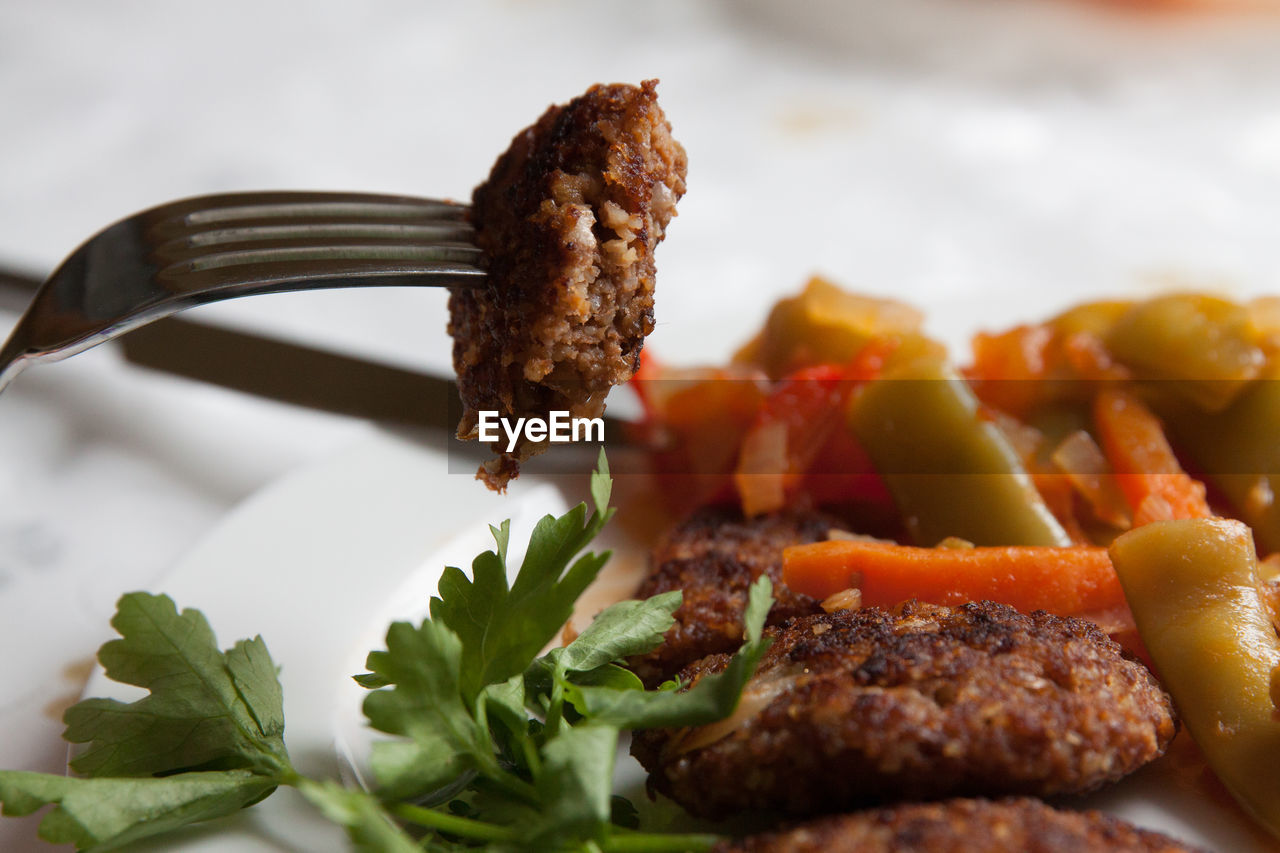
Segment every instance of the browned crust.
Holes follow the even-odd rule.
[[[477,242],[487,258],[488,283],[482,288],[453,288],[450,300],[454,363],[464,410],[457,434],[474,439],[479,410],[493,410],[505,417],[546,416],[553,410],[568,410],[573,416],[594,417],[602,414],[606,392],[635,373],[643,340],[653,329],[654,251],[685,189],[686,157],[656,101],[656,80],[640,85],[597,85],[566,105],[550,107],[536,124],[517,135],[472,197],[472,214]],[[519,463],[545,447],[526,443],[507,454],[503,445],[493,445],[499,458],[483,467],[477,476],[499,490],[518,472]]]
[[[869,803],[966,795],[1053,795],[1086,792],[1125,775],[1161,754],[1177,730],[1169,699],[1143,665],[1122,657],[1120,649],[1091,623],[1037,612],[1027,616],[989,601],[949,609],[909,601],[892,613],[876,608],[799,617],[778,629],[752,685],[782,678],[787,689],[717,742],[681,752],[688,729],[637,732],[631,749],[650,772],[650,784],[696,814],[711,817],[763,809],[798,815],[834,812]],[[723,667],[727,657],[719,654],[688,667],[681,676],[694,681]]]
[[[775,603],[768,616],[768,624],[778,624],[794,616],[819,612],[819,603],[810,597],[793,592],[782,582],[782,550],[792,545],[826,540],[831,529],[843,526],[836,518],[815,512],[790,511],[746,519],[735,508],[721,507],[701,509],[671,531],[652,553],[653,570],[633,596],[641,599],[678,589],[683,591],[682,606],[675,612],[676,624],[668,631],[663,645],[646,655],[631,659],[628,664],[650,688],[674,676],[686,665],[708,655],[734,651],[743,641],[743,620],[750,584],[763,573],[773,580]]]
[[[1156,832],[1145,830],[1102,812],[1058,810],[1030,798],[1012,798],[1003,800],[959,799],[935,803],[909,804],[823,819],[789,829],[717,845],[713,853],[976,853],[1189,853],[1199,850]]]

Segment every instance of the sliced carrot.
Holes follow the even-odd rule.
[[[979,398],[986,404],[1018,416],[1024,416],[1045,406],[1060,402],[1075,402],[1091,383],[1131,379],[1130,371],[1113,360],[1101,336],[1118,306],[1108,303],[1088,304],[1044,324],[1018,326],[1001,333],[978,333],[971,342],[975,361],[965,372]]]
[[[998,601],[1023,611],[1042,609],[1058,615],[1087,616],[1113,630],[1131,624],[1124,595],[1104,547],[1076,547],[998,546],[963,548],[925,548],[872,541],[834,540],[785,549],[783,580],[792,591],[823,599],[843,589],[859,588],[863,606],[890,607],[912,598],[947,606],[981,600]]]
[[[1158,418],[1132,393],[1118,389],[1105,389],[1096,396],[1094,407],[1094,417],[1100,444],[1117,477],[1118,484],[1133,512],[1134,527],[1155,521],[1209,517],[1213,515],[1207,503],[1205,485],[1185,473],[1171,447]]]
[[[1076,493],[1073,484],[1064,475],[1039,471],[1032,471],[1031,476],[1036,489],[1046,506],[1062,526],[1074,545],[1087,545],[1092,543],[1077,513]]]
[[[974,364],[965,373],[978,397],[986,404],[1008,413],[1025,413],[1042,401],[1042,394],[1051,370],[1052,346],[1056,339],[1053,331],[1048,325],[1022,325],[999,334],[979,333],[973,337]]]

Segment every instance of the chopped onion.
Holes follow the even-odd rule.
[[[1101,449],[1090,435],[1082,430],[1077,430],[1061,441],[1051,454],[1051,461],[1067,478],[1074,488],[1085,500],[1098,520],[1120,529],[1128,529],[1133,522],[1127,502]]]
[[[849,588],[833,594],[822,601],[820,606],[828,613],[839,610],[860,609],[862,605],[862,597],[861,590],[854,588]]]

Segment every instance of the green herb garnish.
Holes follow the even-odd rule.
[[[547,516],[536,525],[514,581],[507,583],[508,522],[491,529],[497,546],[474,559],[471,574],[447,567],[422,624],[395,623],[387,630],[385,650],[371,652],[358,682],[371,690],[363,706],[370,725],[391,737],[374,744],[371,763],[378,788],[369,792],[299,775],[285,750],[282,699],[275,667],[260,636],[221,652],[206,619],[196,610],[179,611],[168,597],[135,592],[122,597],[112,623],[122,638],[105,644],[98,655],[109,677],[150,691],[134,703],[89,698],[67,710],[65,739],[87,746],[71,765],[81,778],[0,770],[0,798],[6,815],[25,815],[52,804],[38,831],[42,839],[101,851],[235,811],[261,800],[280,785],[294,786],[329,819],[343,826],[356,849],[363,851],[449,851],[482,847],[497,850],[633,851],[702,850],[719,840],[715,835],[640,833],[632,804],[612,793],[613,767],[621,732],[635,728],[702,725],[730,715],[767,644],[760,636],[772,596],[767,577],[752,585],[745,644],[724,671],[682,691],[672,682],[650,692],[620,662],[659,645],[681,601],[678,592],[610,606],[570,644],[539,656],[571,614],[575,602],[610,556],[583,551],[609,519],[611,482],[603,453],[591,483],[593,512],[583,503],[559,518]]]
[[[81,849],[107,849],[198,821],[230,814],[265,797],[279,784],[291,784],[297,779],[284,748],[282,698],[275,667],[261,638],[241,642],[227,652],[220,651],[204,615],[191,609],[179,612],[169,597],[134,592],[121,598],[112,624],[123,637],[103,645],[98,657],[111,679],[149,689],[150,694],[130,704],[108,699],[86,699],[66,711],[64,739],[88,746],[70,765],[82,778],[17,771],[0,771],[0,798],[6,815],[27,815],[48,804],[57,805],[40,823],[39,836],[54,843],[72,843]]]

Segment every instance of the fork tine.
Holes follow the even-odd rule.
[[[312,261],[337,260],[401,260],[411,263],[438,261],[450,261],[468,263],[479,258],[481,250],[468,243],[441,243],[418,245],[401,242],[375,243],[371,241],[341,242],[315,240],[311,241],[272,241],[247,248],[203,254],[172,264],[159,272],[160,277],[198,271],[247,265],[292,263],[305,264]]]
[[[457,220],[466,217],[467,207],[435,201],[430,204],[413,204],[400,202],[348,200],[301,200],[289,202],[278,202],[242,205],[195,211],[184,214],[180,219],[186,224],[199,226],[214,223],[221,223],[249,219],[295,219],[305,221],[336,217],[348,219],[421,220]]]
[[[273,289],[292,290],[294,283],[305,282],[314,287],[344,287],[358,284],[399,285],[410,286],[421,283],[424,273],[450,278],[450,286],[482,285],[486,273],[475,265],[445,258],[405,257],[403,253],[379,258],[363,252],[358,256],[345,256],[338,252],[328,257],[309,256],[268,261],[248,259],[219,266],[211,266],[195,269],[189,267],[158,275],[157,279],[163,283],[172,283],[177,291],[209,292],[209,301],[238,291],[267,292]]]
[[[193,222],[217,221],[245,215],[245,211],[260,210],[298,213],[325,208],[374,211],[386,216],[465,216],[468,208],[465,204],[445,200],[371,193],[308,191],[266,191],[216,194],[194,197],[167,203],[153,210],[169,217],[190,217]]]
[[[474,233],[474,227],[465,222],[429,222],[417,223],[356,221],[352,220],[276,223],[271,220],[253,219],[238,222],[231,226],[204,230],[192,230],[159,246],[164,250],[175,244],[201,247],[250,241],[315,236],[340,238],[353,237],[411,240],[419,242],[445,240],[468,240]]]
[[[241,286],[250,282],[279,282],[281,286],[306,279],[338,281],[344,276],[381,282],[414,272],[456,273],[458,277],[479,276],[479,251],[470,241],[475,230],[467,220],[467,206],[430,199],[350,193],[309,193],[277,192],[236,194],[182,202],[155,210],[146,225],[146,236],[152,247],[151,257],[161,267],[156,279],[178,291]]]
[[[354,254],[366,246],[382,251],[391,251],[400,246],[410,255],[435,248],[468,252],[467,261],[477,251],[469,233],[414,231],[400,233],[375,231],[371,229],[349,229],[315,233],[302,228],[275,236],[247,236],[239,240],[226,240],[209,243],[193,243],[175,239],[151,250],[151,258],[159,268],[189,261],[196,261],[217,255],[236,255],[245,252],[268,252],[278,250],[301,250],[305,248],[346,248]],[[451,257],[459,256],[454,251]]]
[[[201,232],[185,237],[177,237],[155,247],[151,255],[160,267],[226,253],[314,247],[403,246],[410,250],[433,247],[456,248],[474,247],[471,241],[474,231],[470,227],[357,224],[348,223],[318,226],[294,225],[242,229],[238,228]]]
[[[147,217],[146,226],[150,240],[155,243],[205,232],[258,226],[349,225],[353,223],[393,225],[397,224],[468,227],[466,206],[433,200],[393,197],[389,199],[353,194],[313,194],[272,193],[245,195],[236,203],[228,203],[218,196],[216,206],[205,208],[182,202],[151,211]]]

